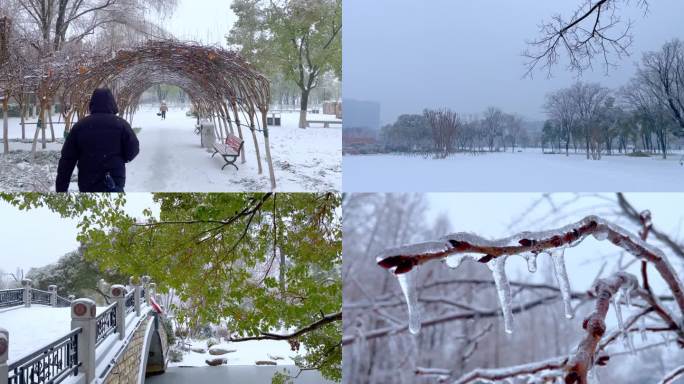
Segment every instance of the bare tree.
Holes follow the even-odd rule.
[[[481,127],[486,138],[488,147],[490,151],[498,150],[496,143],[497,138],[502,137],[505,120],[504,117],[504,113],[500,109],[493,107],[489,107],[484,113]]]
[[[548,95],[546,103],[544,107],[549,117],[553,120],[557,122],[560,130],[560,134],[565,142],[565,146],[566,156],[569,156],[569,148],[572,135],[576,128],[576,125],[578,120],[577,111],[573,106],[573,100],[569,89],[562,89]]]
[[[94,34],[97,29],[108,24],[133,25],[139,20],[144,8],[149,6],[159,9],[174,9],[177,0],[166,1],[156,0],[16,0],[39,31],[40,40],[33,43],[34,47],[44,54],[60,51],[67,43],[80,42],[84,37]]]
[[[666,107],[673,118],[679,126],[679,129],[673,132],[676,136],[684,137],[684,44],[679,40],[674,40],[664,45],[661,51],[649,53],[645,54],[638,71],[637,80],[642,87],[650,93],[650,97],[654,97],[658,99],[662,105]]]
[[[585,141],[587,159],[592,159],[597,160],[601,158],[601,132],[598,120],[601,110],[605,103],[609,95],[609,90],[597,84],[592,84],[577,82],[568,91],[571,102],[569,107],[575,111],[579,125]]]
[[[447,109],[441,110],[425,110],[424,114],[432,129],[433,141],[435,145],[435,150],[438,155],[445,158],[453,152],[453,147],[462,125],[460,117],[457,113]]]
[[[550,21],[544,22],[540,28],[540,37],[528,42],[528,48],[523,54],[528,59],[527,70],[529,76],[538,67],[547,70],[550,76],[552,68],[558,64],[563,53],[567,57],[569,69],[580,73],[588,69],[592,68],[595,57],[600,57],[607,71],[616,64],[611,59],[612,55],[620,58],[629,55],[629,49],[633,42],[633,37],[631,33],[632,21],[623,19],[620,15],[622,7],[635,5],[647,13],[649,4],[648,0],[579,0],[580,5],[568,19],[559,14],[552,17]]]

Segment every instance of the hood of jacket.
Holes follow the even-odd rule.
[[[102,89],[97,89],[94,91],[90,101],[89,108],[91,114],[99,113],[118,114],[119,111],[116,102],[116,101],[110,89],[104,88]]]

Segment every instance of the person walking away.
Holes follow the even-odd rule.
[[[139,142],[128,122],[118,116],[118,108],[112,92],[108,88],[94,90],[89,105],[90,115],[79,121],[72,128],[63,145],[59,162],[56,183],[56,192],[67,192],[70,182],[74,167],[78,165],[78,184],[80,192],[123,192],[126,177],[125,170],[125,164],[132,161],[139,154]]]
[[[160,109],[162,120],[165,120],[166,116],[166,112],[168,111],[168,107],[164,99],[161,104]]]

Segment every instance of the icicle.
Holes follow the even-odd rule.
[[[416,270],[411,271],[397,276],[399,283],[407,303],[409,322],[409,331],[416,336],[420,331],[421,325],[421,318],[418,306],[418,296],[414,281]]]
[[[537,254],[533,253],[530,254],[525,256],[527,263],[528,271],[531,273],[535,273],[537,270]]]
[[[471,257],[469,255],[461,254],[455,254],[457,255],[452,255],[447,257],[445,260],[446,265],[450,268],[453,269],[457,269],[467,257]]]
[[[669,335],[668,335],[665,333],[660,333],[662,337],[666,347],[669,348],[670,344],[670,340]]]
[[[593,379],[592,382],[598,384],[600,384],[600,379],[599,375],[598,368],[597,366],[593,366],[591,370],[589,372],[589,377]]]
[[[602,229],[604,230],[600,230],[593,233],[593,237],[597,240],[599,241],[603,241],[607,239],[608,237],[608,230],[606,229]]]
[[[611,303],[613,306],[615,311],[618,324],[618,328],[622,336],[623,344],[625,348],[629,350],[631,354],[635,354],[635,351],[633,343],[628,331],[625,327],[620,305],[621,297],[623,294],[622,290],[615,296],[611,297]]]
[[[492,273],[504,319],[504,326],[505,332],[511,334],[513,331],[513,323],[512,300],[509,282],[505,270],[506,257],[499,257],[487,263]]]
[[[632,302],[631,297],[632,287],[630,286],[624,288],[623,295],[624,296],[626,300],[627,308],[630,309],[632,308]]]
[[[618,324],[618,328],[620,332],[624,334],[625,330],[624,328],[624,324],[621,309],[619,303],[619,298],[620,294],[611,297],[611,304],[613,305],[617,320]]]
[[[640,318],[639,327],[639,331],[641,338],[642,342],[647,342],[647,338],[646,325],[645,316],[643,316]]]
[[[564,260],[564,254],[565,250],[564,248],[559,252],[553,252],[550,254],[553,261],[555,275],[559,285],[564,306],[565,316],[568,320],[574,318],[571,301],[571,290]]]

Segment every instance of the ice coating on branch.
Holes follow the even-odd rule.
[[[529,272],[534,274],[537,270],[537,254],[531,253],[524,256],[527,262],[527,267]]]
[[[564,258],[564,249],[576,246],[589,235],[600,241],[607,240],[640,258],[661,258],[663,262],[668,263],[662,251],[646,243],[639,237],[622,228],[596,216],[588,216],[580,221],[554,230],[534,232],[524,232],[499,240],[489,240],[474,234],[461,232],[448,235],[434,241],[402,246],[383,251],[377,257],[378,264],[394,273],[399,277],[412,271],[420,264],[432,260],[441,259],[449,268],[458,268],[466,258],[472,258],[482,263],[486,263],[492,272],[503,315],[506,332],[511,333],[513,320],[510,288],[505,272],[505,258],[509,255],[519,255],[526,259],[529,273],[533,273],[537,270],[536,259],[539,253],[548,253],[552,258],[554,271],[560,290],[566,318],[573,318],[572,295]],[[417,333],[420,327],[420,316],[417,304],[417,294],[413,286],[412,277],[399,278],[408,305],[410,329],[413,333]],[[623,293],[628,306],[631,306],[631,287]],[[621,310],[613,303],[617,313]],[[629,336],[627,342],[631,344]]]
[[[564,259],[564,255],[565,249],[561,249],[560,251],[550,253],[553,263],[555,275],[558,282],[561,295],[563,301],[565,314],[566,318],[571,319],[574,317],[571,301],[571,290]]]
[[[425,242],[397,247],[384,250],[379,254],[377,255],[376,260],[379,263],[386,258],[399,255],[413,255],[422,254],[443,252],[450,248],[444,241],[431,241],[429,242]]]
[[[413,270],[404,274],[396,275],[403,293],[406,299],[409,319],[409,331],[416,336],[420,331],[421,325],[421,318],[418,306],[418,297],[414,279],[417,271]]]
[[[457,254],[446,257],[445,262],[448,267],[452,269],[456,269],[467,259],[478,260],[481,256],[473,254]]]
[[[647,338],[646,325],[645,318],[643,315],[640,319],[639,324],[639,331],[641,338],[642,342],[647,342]]]
[[[492,241],[482,237],[475,234],[464,232],[460,232],[456,233],[453,233],[442,237],[440,240],[449,244],[460,243],[465,243],[483,245],[497,245],[497,242]]]
[[[487,263],[488,266],[492,272],[493,277],[502,312],[504,320],[504,326],[505,332],[509,334],[513,332],[513,323],[512,300],[509,282],[505,270],[506,257],[499,257]]]

